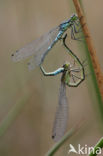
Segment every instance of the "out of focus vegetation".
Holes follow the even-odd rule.
[[[5,156],[29,156],[43,156],[54,143],[51,137],[52,126],[53,124],[56,107],[58,100],[58,93],[60,82],[60,76],[54,77],[45,78],[42,74],[39,68],[37,68],[33,71],[29,72],[26,65],[27,61],[19,63],[13,63],[10,57],[15,50],[20,48],[29,42],[37,38],[59,24],[66,19],[68,19],[73,12],[72,11],[70,1],[62,1],[56,0],[48,1],[46,0],[42,1],[24,0],[26,1],[14,0],[15,1],[9,0],[5,1],[0,1],[0,70],[1,71],[0,78],[0,125],[2,126],[4,121],[7,121],[8,117],[10,117],[9,123],[5,124],[2,130],[6,130],[1,133],[0,138],[0,155]],[[69,142],[76,146],[78,144],[92,146],[96,142],[97,142],[102,135],[102,131],[99,122],[99,117],[97,111],[98,111],[96,103],[90,99],[96,99],[95,92],[92,85],[91,76],[89,75],[83,83],[77,88],[67,88],[67,95],[69,103],[69,117],[68,130],[75,125],[78,121],[82,120],[87,121],[88,124],[67,142],[56,154],[57,156],[68,155]],[[102,32],[103,25],[102,8],[103,4],[102,0],[97,1],[91,0],[92,1],[87,0],[83,1],[83,5],[87,19],[87,22],[90,30],[100,63],[102,70],[103,68],[103,62],[102,64],[103,56],[102,52],[103,30]],[[69,59],[68,55],[65,53],[64,49],[61,44],[55,47],[50,53],[46,59],[44,63],[47,71],[51,71],[64,63],[65,60]],[[83,43],[77,43],[76,41],[71,41],[70,38],[69,37],[68,42],[70,41],[70,46],[75,53],[79,56],[81,60],[85,60],[85,55],[82,50],[78,49],[78,44],[82,46]],[[88,90],[88,84],[91,85],[91,91]],[[9,114],[14,110],[15,110],[12,116]],[[90,72],[87,66],[86,73]]]

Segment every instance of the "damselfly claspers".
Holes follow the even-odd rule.
[[[73,14],[68,20],[62,23],[58,26],[53,29],[46,34],[28,44],[19,50],[18,50],[12,54],[12,60],[15,62],[17,62],[27,58],[30,56],[33,56],[30,60],[28,64],[29,69],[33,69],[37,66],[40,66],[42,64],[45,57],[48,53],[59,40],[63,38],[62,37],[68,28],[72,29],[71,30],[71,38],[75,40],[76,40],[75,34],[78,33],[80,32],[78,31],[76,26],[79,26],[79,20],[77,15],[75,14]]]

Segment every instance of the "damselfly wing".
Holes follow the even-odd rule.
[[[18,50],[14,53],[12,55],[12,60],[15,62],[17,62],[27,58],[30,56],[34,55],[35,59],[35,62],[30,61],[31,64],[34,63],[34,68],[40,64],[41,64],[41,62],[43,58],[43,57],[46,53],[48,51],[48,47],[51,46],[57,36],[57,35],[59,32],[59,27],[57,27],[51,30],[51,31],[37,39],[38,40],[35,40],[25,46],[19,50]]]
[[[57,142],[58,141],[63,137],[66,131],[68,119],[68,103],[66,95],[66,85],[65,83],[61,81],[60,91],[59,96],[59,100],[57,108],[54,122],[52,136],[53,140]]]

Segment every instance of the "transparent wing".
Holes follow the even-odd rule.
[[[47,38],[47,40],[43,39],[45,40],[43,44],[40,43],[41,45],[39,49],[35,54],[30,60],[28,64],[28,68],[29,70],[33,70],[36,66],[40,65],[43,61],[45,56],[51,48],[57,41],[58,40],[55,40],[57,36],[59,33],[59,27],[54,28],[51,32],[50,32],[47,34],[45,38]]]
[[[57,35],[59,32],[59,26],[55,28],[51,30],[51,31],[44,35],[39,38],[40,39],[35,40],[28,44],[24,47],[19,50],[18,50],[12,54],[12,60],[15,62],[25,59],[30,56],[33,55],[35,55],[36,61],[35,59],[35,64],[37,65],[41,63],[41,58],[42,60],[43,55],[45,55],[46,51],[47,51],[49,46],[51,46],[51,45],[57,36]]]
[[[53,141],[58,141],[63,137],[66,130],[68,118],[68,104],[66,94],[66,86],[62,81],[61,83],[59,97],[59,103],[57,109],[54,123],[53,127],[52,138],[55,140]]]

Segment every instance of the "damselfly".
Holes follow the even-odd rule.
[[[30,60],[28,64],[29,69],[33,69],[37,66],[41,65],[44,59],[47,54],[57,42],[61,39],[62,39],[64,33],[69,27],[71,30],[71,38],[75,40],[76,39],[75,34],[79,32],[79,28],[77,31],[77,27],[79,26],[79,20],[77,15],[75,14],[73,14],[70,18],[70,19],[62,23],[58,26],[56,27],[46,34],[40,37],[39,39],[35,40],[19,50],[18,50],[12,54],[12,57],[13,61],[17,62],[18,61],[28,58],[29,56],[33,56]]]
[[[33,56],[30,60],[28,64],[29,69],[33,69],[37,66],[40,66],[40,68],[45,76],[54,76],[60,73],[62,73],[61,82],[59,99],[59,103],[56,114],[53,130],[52,138],[56,141],[58,141],[64,134],[66,129],[68,116],[68,111],[67,106],[68,108],[66,93],[66,85],[68,85],[70,87],[77,87],[85,78],[84,68],[83,65],[78,58],[69,48],[66,44],[65,42],[67,35],[65,33],[69,27],[71,31],[71,38],[75,40],[77,40],[77,37],[76,39],[75,34],[80,32],[80,29],[76,30],[79,25],[79,20],[77,15],[75,14],[73,14],[70,18],[70,19],[62,23],[58,26],[53,29],[49,32],[38,39],[33,41],[32,43],[28,44],[24,47],[12,54],[12,58],[14,62],[20,61],[27,58],[31,56]],[[43,62],[45,57],[55,44],[62,39],[64,47],[68,50],[68,52],[72,57],[74,61],[74,63],[72,66],[70,63],[66,63],[60,68],[53,72],[46,73],[42,66],[41,65]],[[76,63],[77,67],[75,69],[75,65]]]
[[[76,59],[78,59],[80,63],[78,68],[75,67],[75,61],[73,65],[72,65],[69,63],[68,62],[63,65],[63,67],[57,69],[56,71],[47,73],[41,65],[40,68],[42,72],[45,76],[54,76],[60,73],[62,73],[61,82],[59,97],[59,102],[56,113],[55,118],[54,124],[53,127],[52,137],[54,140],[55,141],[59,141],[62,137],[64,134],[66,130],[68,119],[68,104],[66,94],[66,85],[70,87],[77,87],[85,78],[84,68],[82,64],[78,58],[76,56]],[[77,63],[77,60],[76,61]]]

